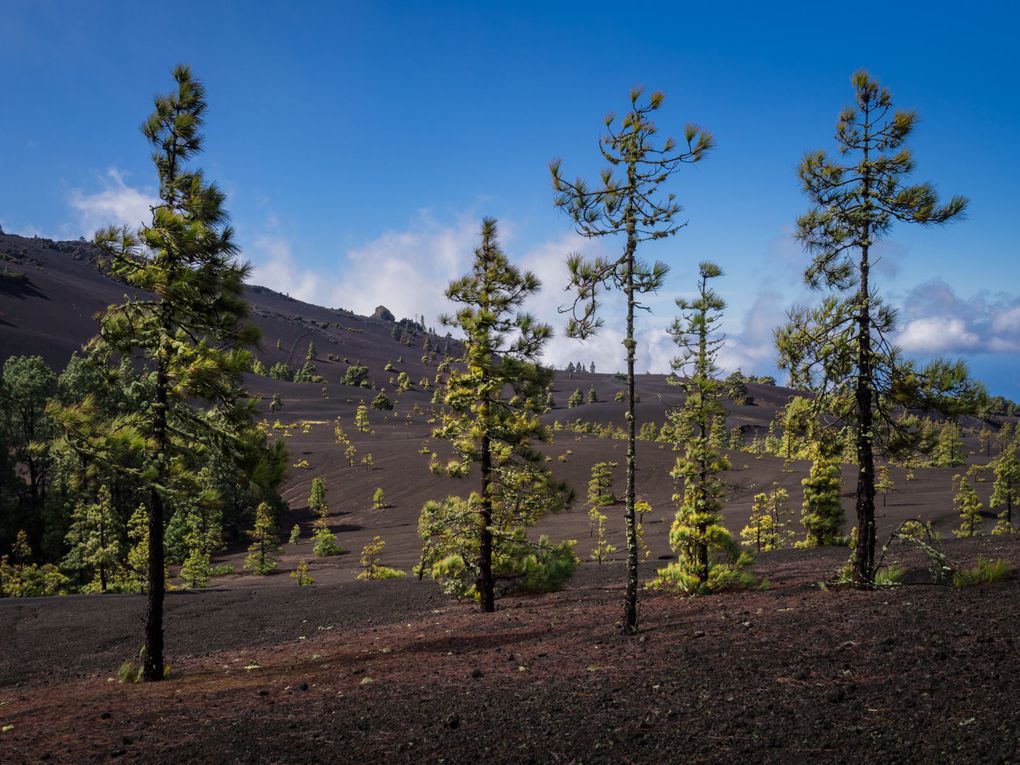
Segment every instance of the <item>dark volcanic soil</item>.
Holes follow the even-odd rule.
[[[550,596],[503,600],[496,615],[478,614],[472,605],[442,601],[430,583],[405,582],[245,592],[171,596],[167,633],[174,669],[168,682],[127,686],[112,680],[127,627],[142,613],[139,598],[102,597],[0,603],[6,684],[0,690],[0,761],[210,763],[399,762],[805,762],[1015,762],[1020,754],[1015,708],[1020,687],[1020,583],[1014,575],[996,584],[965,588],[911,585],[873,592],[819,589],[816,582],[843,562],[845,550],[827,549],[762,555],[756,572],[770,581],[770,588],[687,600],[649,594],[642,599],[640,636],[620,636],[621,567],[585,564],[569,590]],[[987,538],[946,545],[952,559],[971,562],[978,554],[1020,561],[1017,539]],[[919,582],[925,561],[912,552],[895,552]]]

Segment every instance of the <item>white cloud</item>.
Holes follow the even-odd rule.
[[[728,335],[727,339],[720,351],[718,363],[723,372],[731,372],[739,369],[750,374],[770,374],[775,372],[776,351],[773,336],[774,330],[786,322],[787,313],[780,295],[768,288],[759,292],[751,306],[744,315],[740,329]]]
[[[127,225],[135,227],[151,219],[150,207],[158,203],[155,193],[142,189],[134,188],[126,184],[122,173],[114,168],[110,168],[102,179],[103,188],[99,191],[90,194],[78,189],[71,190],[69,201],[72,207],[77,213],[81,234],[89,238],[97,229],[111,225]]]
[[[912,320],[905,325],[898,337],[898,344],[904,349],[911,352],[936,354],[972,350],[976,350],[979,343],[979,337],[968,329],[962,319],[951,317],[926,317]]]
[[[245,254],[257,263],[251,281],[303,301],[321,305],[328,305],[328,289],[321,276],[308,269],[301,268],[295,263],[289,242],[281,236],[274,234],[265,234],[254,241],[251,252]]]
[[[992,320],[992,329],[999,333],[1010,334],[1016,336],[1020,336],[1020,306],[1016,306],[997,313]]]
[[[449,223],[441,223],[424,210],[403,230],[387,231],[365,244],[337,254],[335,262],[305,269],[295,257],[287,240],[275,232],[278,224],[270,215],[266,227],[274,232],[257,238],[246,254],[256,266],[251,280],[309,303],[349,309],[369,315],[377,305],[384,305],[399,317],[424,315],[427,322],[438,326],[438,315],[453,308],[441,297],[449,282],[467,272],[479,235],[479,217],[473,213],[461,215]],[[544,361],[561,369],[571,362],[595,365],[600,372],[621,372],[625,366],[622,325],[623,297],[617,292],[603,293],[599,312],[605,322],[596,334],[583,341],[566,337],[566,327],[573,296],[567,289],[566,255],[577,251],[587,257],[611,255],[609,243],[584,238],[571,231],[520,253],[515,247],[513,221],[500,224],[500,242],[513,262],[538,276],[543,288],[527,302],[524,308],[554,328],[554,335],[545,348]],[[725,372],[740,368],[749,373],[774,373],[773,328],[786,319],[779,294],[765,289],[742,317],[737,331],[729,333],[718,362]],[[653,313],[638,312],[636,326],[638,372],[666,373],[678,351],[667,330],[675,316],[670,295],[646,296],[655,309]]]
[[[901,300],[902,327],[895,340],[906,351],[920,354],[969,353],[1012,354],[1020,351],[1020,297],[1003,293],[995,294],[980,292],[968,298],[959,297],[948,283],[936,278],[914,288]]]
[[[334,290],[334,305],[342,305],[362,314],[369,314],[379,305],[385,305],[398,317],[424,315],[428,322],[433,322],[449,308],[442,295],[450,282],[466,272],[479,236],[479,221],[475,216],[463,215],[451,225],[441,225],[428,212],[423,211],[407,230],[386,232],[364,245],[348,251],[342,266],[341,284]]]

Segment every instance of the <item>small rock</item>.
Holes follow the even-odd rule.
[[[100,719],[107,720],[107,719],[111,719],[112,715],[109,711],[104,711],[104,712],[100,714]]]
[[[451,714],[447,719],[446,723],[446,727],[451,729],[455,729],[459,728],[460,724],[460,717],[456,714]]]
[[[699,638],[704,637],[706,633],[702,630],[697,630],[693,633],[695,638]]]
[[[472,669],[471,676],[474,679],[478,679],[482,677],[483,676],[483,672],[479,669]]]
[[[302,682],[298,687],[299,692],[300,691],[305,692],[309,690],[309,686],[307,682]]]
[[[835,687],[826,692],[826,700],[831,703],[838,703],[844,701],[846,698],[846,691],[841,687]]]

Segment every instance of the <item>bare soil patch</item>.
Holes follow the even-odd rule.
[[[687,600],[652,594],[642,600],[640,636],[619,635],[622,567],[585,564],[570,589],[550,596],[506,599],[493,616],[439,598],[433,584],[408,581],[258,592],[254,597],[213,592],[171,596],[167,637],[175,667],[167,683],[129,686],[113,681],[122,625],[141,614],[140,600],[120,597],[65,599],[2,604],[5,684],[0,695],[0,744],[0,761],[204,763],[405,762],[730,762],[739,757],[751,762],[1014,762],[1020,754],[1014,707],[1020,687],[1020,583],[1014,574],[995,584],[961,589],[917,584],[879,591],[821,590],[816,583],[844,560],[844,549],[775,552],[761,557],[755,571],[770,581],[770,588]],[[989,538],[946,544],[955,560],[971,562],[979,555],[1005,558],[1020,566],[1020,546],[1015,539]],[[924,559],[912,552],[896,553],[914,581],[923,580]],[[48,665],[35,657],[45,642]]]

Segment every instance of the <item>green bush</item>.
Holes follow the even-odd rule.
[[[313,553],[319,557],[325,557],[338,555],[344,552],[343,548],[338,544],[335,536],[330,532],[328,528],[320,528],[316,530],[313,539]]]
[[[341,380],[341,384],[350,386],[370,388],[371,384],[368,377],[368,370],[367,366],[352,364],[347,369]]]
[[[969,569],[957,571],[954,575],[953,582],[955,586],[961,587],[992,583],[999,581],[1009,572],[1008,563],[1002,559],[993,560],[983,557],[979,557],[976,565]]]
[[[294,378],[294,371],[286,362],[277,362],[270,367],[269,372],[269,377],[273,379],[291,382]]]

